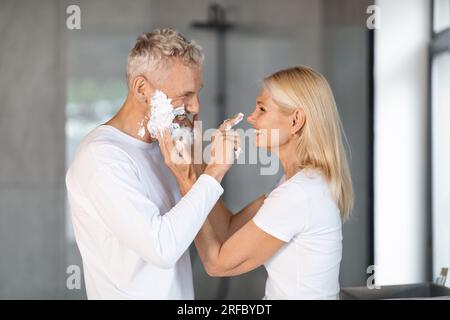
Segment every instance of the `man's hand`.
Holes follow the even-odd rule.
[[[188,192],[196,180],[196,176],[190,152],[191,151],[186,149],[184,145],[180,142],[174,144],[172,138],[168,129],[166,129],[157,137],[165,163],[174,175],[179,185],[181,194],[184,195]]]

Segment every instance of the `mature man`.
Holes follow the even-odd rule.
[[[182,35],[172,29],[157,29],[150,33],[144,33],[137,40],[129,55],[127,66],[128,95],[119,112],[108,122],[98,127],[84,138],[67,173],[66,182],[77,244],[82,256],[88,299],[194,299],[191,265],[188,248],[211,210],[223,192],[220,182],[230,165],[210,164],[198,179],[185,172],[167,169],[158,142],[142,129],[147,123],[152,96],[158,89],[171,98],[174,108],[183,105],[188,114],[197,114],[200,109],[198,95],[202,85],[202,50],[195,43],[187,41]]]

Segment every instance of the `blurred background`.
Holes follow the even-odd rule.
[[[331,84],[346,133],[351,154],[350,161],[356,199],[353,217],[344,225],[343,256],[341,267],[341,287],[364,286],[373,272],[369,267],[374,265],[376,284],[403,284],[433,281],[450,262],[450,96],[450,0],[246,0],[209,1],[205,0],[71,0],[0,0],[0,299],[86,299],[83,279],[80,289],[69,289],[66,284],[72,266],[83,266],[73,234],[65,193],[65,172],[81,139],[94,128],[109,119],[120,107],[126,95],[125,69],[127,54],[139,34],[160,27],[173,27],[199,43],[205,50],[204,85],[201,96],[203,128],[216,127],[224,117],[240,112],[250,114],[264,76],[283,68],[299,64],[308,65],[322,72]],[[195,252],[191,247],[196,299],[259,299],[263,297],[266,274],[264,267],[235,278],[211,278],[205,272]],[[265,176],[260,174],[261,165],[235,165],[224,183],[226,202],[234,212],[272,187],[283,172]],[[73,12],[67,8],[75,4],[80,10],[80,28],[69,28],[68,20]]]

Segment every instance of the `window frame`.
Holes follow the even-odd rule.
[[[430,3],[431,7],[430,14],[430,37],[428,69],[428,118],[428,156],[427,163],[428,161],[427,183],[428,187],[427,204],[429,211],[427,224],[428,224],[429,239],[428,262],[428,278],[433,281],[434,258],[433,241],[433,225],[434,211],[432,199],[433,189],[433,170],[432,166],[433,158],[433,120],[432,116],[434,100],[433,99],[433,91],[435,85],[433,81],[433,65],[437,57],[445,53],[450,52],[450,26],[437,32],[435,30],[435,6],[436,0],[432,0]],[[448,13],[450,17],[450,11]]]

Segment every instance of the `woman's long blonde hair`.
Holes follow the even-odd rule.
[[[343,130],[332,91],[326,79],[318,72],[308,67],[298,66],[276,72],[264,79],[263,85],[268,91],[271,97],[281,108],[292,110],[301,108],[305,114],[306,119],[303,127],[300,132],[296,148],[296,154],[299,167],[319,169],[326,176],[333,197],[340,210],[343,220],[347,219],[350,215],[353,204],[353,191],[349,167],[343,143]]]

